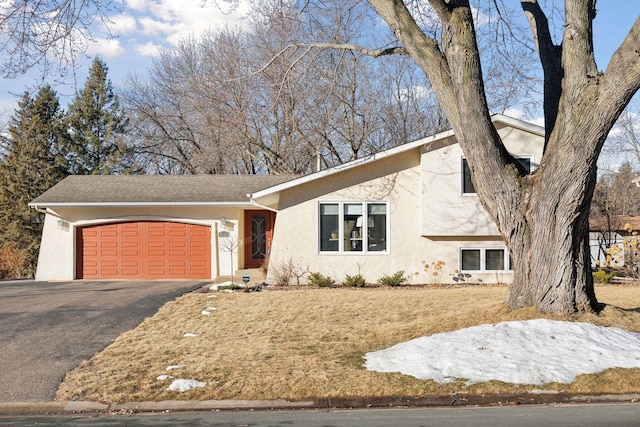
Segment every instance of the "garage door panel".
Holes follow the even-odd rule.
[[[78,230],[78,244],[79,256],[77,277],[82,278],[211,278],[211,265],[210,228],[205,226],[167,222],[141,221],[84,227]]]

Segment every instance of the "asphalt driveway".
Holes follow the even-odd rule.
[[[107,346],[122,333],[136,326],[147,317],[154,314],[160,306],[180,295],[199,288],[209,282],[181,281],[122,281],[100,282],[79,281],[75,282],[38,282],[22,281],[0,281],[0,402],[40,402],[53,400],[58,386],[65,374],[81,362]]]

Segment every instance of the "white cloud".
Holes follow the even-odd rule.
[[[135,31],[137,27],[135,18],[133,16],[125,14],[120,14],[109,18],[112,22],[109,27],[113,34],[127,34],[131,33]]]
[[[125,7],[128,9],[132,9],[138,11],[143,11],[149,8],[149,6],[152,2],[148,0],[126,0],[125,3]]]
[[[534,124],[539,126],[544,127],[545,124],[544,117],[539,117],[528,121]]]
[[[163,49],[163,46],[152,42],[147,42],[147,43],[135,45],[134,47],[135,51],[141,55],[145,56],[154,57],[159,56]]]
[[[495,21],[494,20],[491,16],[483,12],[476,8],[472,8],[472,14],[474,18],[474,24],[476,28],[486,25],[490,24]]]
[[[400,90],[399,94],[402,100],[407,100],[411,98],[420,99],[428,98],[434,96],[434,92],[430,86],[422,85],[416,85],[409,88],[405,88]]]
[[[228,24],[243,26],[243,20],[249,10],[249,5],[247,1],[242,1],[236,10],[230,11],[222,9],[212,2],[203,5],[201,0],[183,0],[179,2],[168,0],[158,0],[154,1],[136,0],[128,1],[126,5],[137,11],[136,16],[144,34],[150,36],[161,36],[170,44],[175,45],[181,39],[191,35],[196,35],[208,30],[218,28]]]
[[[174,28],[180,24],[173,23],[169,23],[149,17],[145,17],[140,19],[139,21],[142,26],[142,30],[145,35],[154,36],[164,34],[170,34]]]
[[[520,119],[523,117],[524,113],[523,111],[519,109],[509,108],[505,110],[503,114],[510,117],[518,119]]]
[[[87,53],[91,56],[98,55],[107,59],[112,59],[118,57],[124,53],[124,49],[118,39],[96,38],[95,40],[89,43],[87,49]]]

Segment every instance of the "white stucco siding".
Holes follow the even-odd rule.
[[[420,152],[416,150],[408,152],[320,180],[283,191],[280,195],[280,208],[277,214],[267,281],[274,283],[276,270],[290,261],[300,268],[330,276],[339,283],[344,281],[346,275],[362,274],[368,283],[375,283],[383,274],[391,275],[402,269],[411,279],[411,283],[424,283],[432,279],[425,277],[423,263],[444,262],[440,283],[454,283],[453,278],[459,266],[459,254],[461,245],[483,245],[486,241],[461,242],[457,240],[434,240],[421,236],[421,181]],[[377,202],[389,203],[388,253],[362,253],[358,252],[324,253],[319,252],[319,203],[324,202]],[[502,244],[493,240],[488,240],[491,245]],[[475,275],[476,284],[480,276]],[[496,275],[490,275],[494,282]]]
[[[59,228],[58,224],[59,218],[49,214],[46,214],[45,219],[35,279],[39,281],[73,280],[75,273],[75,266],[74,257],[75,249],[74,228],[67,222],[63,222]]]
[[[427,146],[423,150],[421,163],[422,185],[422,204],[421,233],[425,236],[495,236],[499,234],[496,225],[483,207],[475,194],[462,194],[462,161],[464,154],[453,137],[446,140],[438,141]],[[508,151],[513,155],[531,158],[531,168],[536,168],[542,156],[543,140],[542,136],[511,127],[498,126],[498,130]]]
[[[76,241],[76,232],[81,227],[90,225],[121,222],[151,220],[181,222],[209,226],[211,227],[211,278],[231,274],[230,254],[221,250],[218,238],[218,231],[227,231],[238,241],[239,223],[238,219],[242,211],[236,208],[194,207],[164,207],[113,208],[89,207],[85,208],[72,207],[49,210],[45,220],[36,275],[36,280],[46,281],[75,279]],[[238,256],[237,250],[233,255],[234,259],[233,265],[237,270]],[[225,218],[225,227],[220,223]],[[63,221],[59,227],[58,221]]]
[[[421,249],[416,247],[420,242],[419,232],[420,186],[419,153],[416,150],[372,163],[313,182],[284,191],[280,196],[280,208],[277,215],[269,269],[270,281],[275,268],[290,261],[311,271],[331,276],[339,282],[343,281],[346,275],[356,275],[359,271],[369,282],[374,282],[383,274],[392,274],[415,263],[410,258],[417,258]],[[389,233],[387,241],[388,251],[380,254],[374,253],[363,254],[358,252],[320,253],[318,245],[319,221],[319,202],[384,202],[389,204]]]

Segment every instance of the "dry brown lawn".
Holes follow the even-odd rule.
[[[108,402],[178,399],[292,399],[361,396],[366,397],[448,395],[458,392],[473,393],[521,392],[540,387],[511,385],[493,381],[468,387],[462,382],[444,385],[403,375],[371,372],[362,367],[364,354],[418,337],[488,323],[542,317],[531,310],[507,311],[502,305],[506,295],[506,287],[469,286],[456,288],[296,289],[251,293],[214,293],[196,293],[187,295],[167,304],[136,328],[122,335],[106,349],[68,374],[58,391],[57,400],[90,400]],[[598,315],[583,315],[570,320],[583,321],[640,332],[640,287],[597,286],[597,296],[607,307]],[[640,369],[611,369],[599,374],[580,376],[572,385],[550,384],[543,387],[549,390],[582,393],[627,393],[640,391]],[[179,393],[166,390],[172,380],[156,380],[162,374],[207,382],[206,387]],[[217,308],[210,316],[203,315],[202,311],[211,305]],[[169,365],[186,364],[183,369],[167,371]],[[187,333],[197,333],[198,337],[183,337]]]

